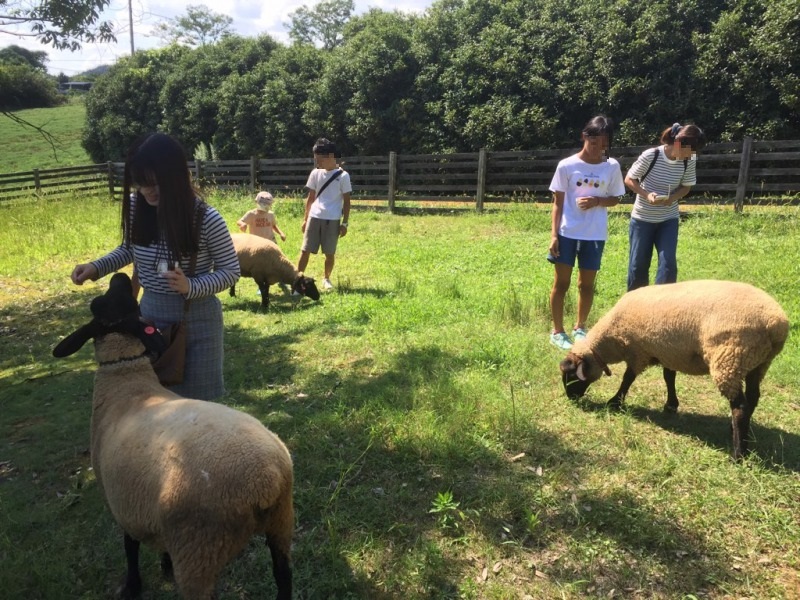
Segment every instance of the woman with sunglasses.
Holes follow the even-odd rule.
[[[683,125],[676,123],[663,131],[660,140],[662,145],[644,151],[630,168],[624,180],[626,186],[637,195],[631,215],[629,230],[630,249],[627,282],[628,291],[648,285],[653,248],[657,251],[658,261],[655,284],[677,282],[677,246],[679,223],[679,201],[688,194],[692,186],[696,184],[696,171],[697,153],[705,144],[705,133],[695,125]]]

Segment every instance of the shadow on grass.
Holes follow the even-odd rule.
[[[704,588],[710,579],[723,582],[733,575],[716,548],[709,548],[702,535],[682,529],[669,514],[657,513],[629,494],[617,491],[594,498],[572,493],[579,488],[586,457],[565,445],[558,437],[537,428],[535,423],[514,424],[514,435],[530,464],[543,466],[543,476],[508,460],[489,432],[476,434],[471,418],[481,411],[480,400],[460,394],[456,380],[469,365],[461,358],[434,346],[410,347],[391,358],[391,365],[374,378],[359,371],[318,373],[306,386],[304,399],[285,398],[266,403],[253,396],[236,398],[283,437],[294,453],[298,523],[295,557],[300,598],[395,598],[399,589],[405,598],[457,598],[480,572],[486,561],[523,555],[544,559],[551,539],[566,534],[584,548],[603,548],[611,538],[619,554],[598,561],[569,556],[547,562],[546,569],[555,585],[590,582],[606,590],[649,585],[635,565],[646,561],[658,563],[660,592],[669,597]],[[497,553],[494,557],[470,555],[459,550],[463,538],[486,540]],[[438,494],[449,490],[458,504],[444,521],[430,512]],[[570,483],[555,493],[543,491],[556,483],[568,471]],[[285,364],[277,385],[289,385],[292,369]],[[315,569],[320,560],[334,567]],[[517,575],[526,576],[525,567],[515,567]],[[536,513],[538,521],[532,526],[529,515]],[[358,564],[356,573],[344,564]]]
[[[629,415],[641,421],[655,424],[665,430],[701,441],[707,445],[728,454],[732,453],[731,419],[729,415],[709,415],[684,412],[670,413],[663,410],[634,405],[629,402],[623,409]],[[786,470],[800,472],[800,435],[776,428],[763,426],[758,423],[758,408],[751,419],[751,441],[749,447],[751,454],[759,458],[766,468],[779,471]],[[601,412],[608,411],[605,401],[594,401],[585,397],[573,402],[577,406],[586,412]]]

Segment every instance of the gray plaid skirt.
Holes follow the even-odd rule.
[[[183,383],[169,387],[170,390],[185,397],[206,400],[213,400],[224,394],[223,365],[224,354],[223,341],[223,322],[221,302],[215,295],[191,300],[187,316],[187,344],[185,373]],[[160,330],[183,319],[184,298],[180,295],[144,291],[140,305],[142,317],[154,323]]]

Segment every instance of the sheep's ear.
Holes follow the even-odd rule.
[[[586,368],[586,361],[584,360],[579,361],[575,372],[577,377],[581,381],[587,381],[587,377],[585,372]]]
[[[82,348],[85,343],[90,339],[94,338],[97,330],[96,322],[92,321],[77,330],[62,340],[53,350],[53,357],[62,358],[73,354]]]

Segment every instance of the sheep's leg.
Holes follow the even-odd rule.
[[[733,449],[733,459],[739,461],[747,454],[747,440],[749,433],[750,418],[752,414],[753,410],[749,408],[747,399],[741,388],[734,399],[730,400],[732,419]]]
[[[763,375],[762,369],[760,368],[752,371],[745,377],[745,395],[747,403],[747,408],[751,417],[758,404],[760,397],[760,385]]]
[[[127,572],[124,584],[118,595],[125,600],[139,597],[142,589],[142,584],[139,569],[139,550],[140,542],[134,539],[126,533],[124,533],[124,546],[127,564]]]
[[[620,409],[624,403],[626,397],[630,387],[634,381],[637,375],[629,365],[624,372],[620,387],[616,393],[607,403],[607,407],[614,409]]]
[[[663,376],[667,389],[667,401],[663,408],[665,412],[675,413],[678,411],[679,401],[677,396],[675,384],[676,376],[676,371],[665,368],[663,370]]]
[[[294,517],[291,487],[287,487],[271,510],[271,514],[265,530],[267,547],[269,547],[272,559],[273,573],[277,587],[277,600],[292,600],[292,573],[290,561],[291,544],[294,526]]]
[[[269,306],[269,291],[270,283],[262,283],[260,282],[257,284],[261,293],[261,297],[262,307],[268,310]]]
[[[750,440],[750,421],[760,398],[760,384],[763,374],[759,368],[747,374],[745,381],[745,390],[743,394],[740,389],[735,402],[731,401],[732,417],[733,445],[733,458],[738,461],[749,453],[748,445]]]
[[[229,293],[231,297],[235,297],[236,293],[235,292],[235,284],[234,284],[230,287],[229,292]]]
[[[168,552],[163,552],[161,558],[161,566],[162,574],[165,579],[171,579],[173,576],[173,567],[171,558]]]
[[[292,574],[289,557],[287,553],[275,543],[271,543],[270,538],[267,538],[267,544],[270,550],[273,566],[273,573],[277,587],[277,600],[291,600],[292,596]]]

